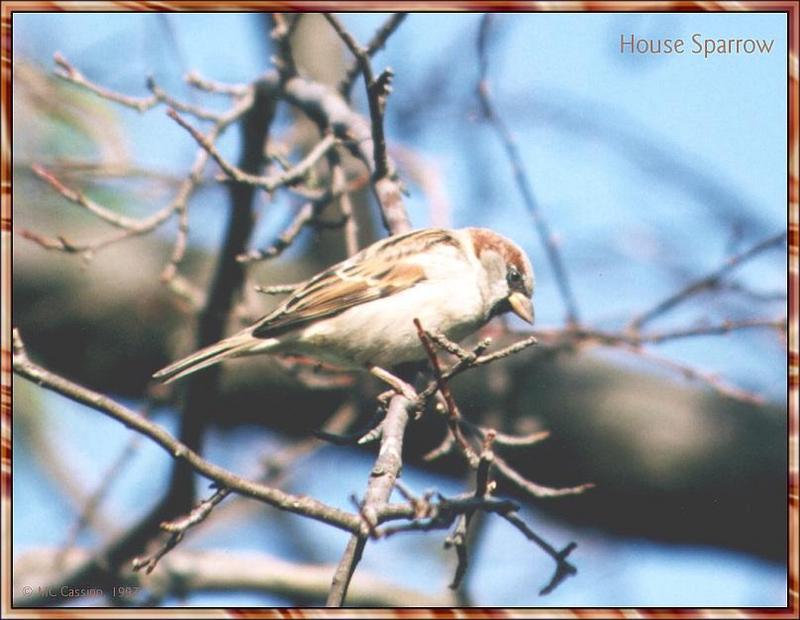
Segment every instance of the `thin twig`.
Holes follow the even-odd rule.
[[[782,332],[787,329],[786,317],[778,318],[757,318],[738,320],[726,319],[719,323],[707,324],[657,331],[641,333],[626,331],[609,331],[588,327],[578,327],[567,329],[536,329],[536,335],[550,347],[567,347],[585,343],[615,347],[625,345],[637,347],[648,344],[659,344],[667,341],[700,336],[720,335],[742,330],[757,329],[769,329]]]
[[[152,108],[159,103],[158,97],[154,94],[148,97],[138,98],[125,95],[108,89],[96,84],[89,80],[62,55],[59,51],[54,54],[54,61],[59,67],[55,72],[56,75],[74,84],[84,88],[105,99],[136,110],[141,113],[146,111]]]
[[[367,45],[364,51],[367,56],[371,57],[384,46],[386,42],[406,17],[407,13],[393,13],[387,20],[375,33]],[[345,77],[339,86],[339,90],[346,99],[350,98],[352,88],[358,75],[361,71],[360,61],[357,58],[347,69]]]
[[[309,202],[302,206],[286,228],[278,237],[274,243],[268,247],[260,250],[251,250],[238,256],[237,259],[240,263],[246,263],[273,258],[280,255],[293,243],[300,233],[316,216],[316,211],[313,203]]]
[[[496,455],[494,461],[496,471],[506,479],[513,483],[519,488],[536,498],[555,497],[580,494],[594,487],[595,483],[586,483],[572,487],[554,488],[535,483],[525,478],[514,469],[502,458]]]
[[[468,523],[468,516],[465,514],[458,517],[455,528],[452,534],[445,539],[444,544],[444,549],[455,548],[457,559],[457,564],[453,579],[448,587],[453,590],[458,589],[466,572],[468,565],[468,555],[466,543]],[[474,512],[469,513],[470,517]]]
[[[120,474],[137,450],[141,437],[137,435],[132,435],[118,456],[103,474],[100,483],[87,500],[77,520],[71,528],[64,545],[55,563],[59,566],[64,557],[74,547],[78,537],[88,524],[92,522],[102,503],[113,485],[118,479]]]
[[[205,292],[195,285],[181,274],[176,273],[168,280],[167,284],[170,291],[187,304],[189,312],[194,313],[198,312],[205,304],[207,300]]]
[[[46,389],[56,392],[98,411],[120,422],[132,430],[151,439],[175,459],[183,461],[199,474],[225,488],[285,510],[313,518],[347,531],[359,532],[362,525],[358,516],[324,504],[312,498],[291,495],[280,490],[246,480],[229,471],[207,461],[191,450],[160,426],[105,396],[66,379],[34,363],[28,358],[18,331],[13,329],[13,371]]]
[[[103,221],[115,227],[127,230],[135,229],[141,225],[141,220],[129,217],[109,209],[90,199],[83,193],[66,186],[53,174],[39,164],[32,164],[31,171],[48,184],[66,199],[82,207]]]
[[[472,495],[447,498],[437,495],[437,501],[432,502],[423,510],[424,518],[417,518],[409,522],[394,526],[384,526],[378,530],[378,537],[389,537],[399,533],[421,531],[425,532],[450,528],[463,515],[479,511],[498,514],[509,522],[529,540],[533,542],[555,561],[556,569],[549,583],[539,591],[541,596],[551,592],[568,577],[577,574],[577,569],[566,560],[569,555],[577,546],[573,541],[559,551],[530,528],[518,514],[519,506],[512,501],[495,498],[488,494],[481,497]],[[386,506],[385,516],[397,517],[401,515],[411,519],[413,508],[407,504]]]
[[[761,394],[749,391],[731,384],[726,381],[717,374],[700,370],[689,365],[672,360],[645,349],[638,347],[623,346],[622,349],[652,363],[659,365],[679,374],[688,380],[704,383],[722,395],[737,400],[756,405],[763,405],[766,400]]]
[[[436,344],[461,360],[472,364],[475,361],[476,357],[472,352],[467,351],[455,342],[447,338],[442,334],[432,331],[427,332],[427,334]]]
[[[228,176],[237,182],[256,186],[268,192],[272,192],[279,187],[292,184],[302,179],[321,158],[336,144],[337,140],[333,134],[328,134],[319,141],[300,162],[288,170],[269,176],[254,175],[243,171],[226,160],[220,153],[214,144],[214,140],[201,133],[178,114],[173,108],[166,113],[180,125],[189,132],[202,148],[206,150]]]
[[[154,570],[161,558],[173,549],[184,537],[188,530],[204,521],[216,506],[230,494],[230,489],[222,487],[218,489],[213,495],[199,503],[189,514],[171,521],[161,523],[160,528],[170,534],[166,541],[154,552],[147,556],[134,558],[133,563],[133,571],[145,570],[145,574],[149,574]]]
[[[399,234],[412,229],[402,200],[401,189],[396,179],[396,174],[388,159],[384,127],[384,115],[387,98],[391,90],[392,71],[388,67],[375,79],[367,50],[362,48],[337,17],[330,13],[324,13],[325,17],[355,57],[364,76],[370,113],[372,144],[372,165],[373,189],[380,205],[385,227],[392,234]]]
[[[448,454],[452,451],[455,445],[455,440],[451,432],[447,432],[440,444],[425,454],[422,458],[425,461],[430,462]]]
[[[740,321],[726,320],[719,324],[706,325],[642,334],[628,332],[613,332],[582,327],[569,329],[537,330],[537,335],[548,347],[567,349],[589,345],[607,346],[625,351],[657,364],[687,379],[702,382],[724,396],[754,404],[763,404],[764,398],[760,395],[743,389],[729,383],[717,375],[665,357],[644,346],[648,344],[657,344],[672,340],[708,335],[718,335],[746,329],[771,329],[782,334],[786,332],[787,326],[785,317],[776,319],[748,319]]]
[[[654,333],[644,334],[637,339],[640,342],[646,342],[657,344],[667,341],[698,336],[721,335],[736,331],[751,329],[771,329],[782,332],[787,329],[787,321],[785,317],[775,319],[764,319],[726,320],[719,324],[703,325]]]
[[[459,421],[461,414],[449,388],[437,356],[433,348],[430,337],[416,317],[413,322],[416,327],[418,336],[428,356],[438,389],[445,401],[448,413],[448,425],[453,436],[465,457],[473,468],[478,467],[479,457],[460,430]]]
[[[236,257],[239,262],[248,263],[273,258],[279,255],[293,243],[306,226],[313,226],[319,228],[337,228],[344,225],[347,251],[349,256],[358,252],[357,229],[348,192],[348,187],[336,150],[332,148],[327,151],[327,156],[329,163],[332,167],[331,174],[331,189],[318,199],[304,204],[290,223],[270,247],[259,250],[251,250]],[[340,206],[343,218],[338,222],[323,221],[320,216],[335,199],[340,199]],[[284,174],[291,173],[288,169]]]
[[[551,432],[547,431],[540,431],[520,436],[506,434],[495,430],[494,433],[494,443],[498,445],[513,447],[527,447],[540,442],[548,438]],[[488,430],[481,428],[481,431],[485,434]]]
[[[577,546],[576,542],[571,542],[566,546],[562,550],[558,551],[551,545],[527,526],[527,524],[514,512],[510,512],[502,515],[507,521],[513,525],[529,539],[545,551],[556,563],[556,570],[551,580],[545,587],[540,590],[540,595],[545,595],[550,593],[568,577],[577,574],[577,569],[567,561],[567,557]]]
[[[157,85],[153,77],[149,77],[146,81],[146,86],[152,95],[148,97],[132,97],[106,88],[91,81],[85,76],[65,58],[63,54],[57,52],[54,56],[54,61],[58,67],[54,72],[57,76],[89,91],[102,98],[135,110],[141,113],[146,112],[160,104],[165,104],[202,120],[207,120],[219,123],[223,121],[223,115],[195,105],[179,101],[167,93]]]
[[[152,232],[168,221],[173,215],[178,214],[178,229],[173,250],[161,276],[162,282],[168,282],[177,274],[177,268],[185,253],[188,230],[188,200],[201,181],[203,171],[208,159],[208,153],[203,149],[199,149],[189,173],[182,183],[172,201],[151,215],[140,219],[130,218],[114,212],[61,183],[57,178],[40,166],[33,170],[64,197],[82,206],[105,222],[122,229],[112,235],[89,242],[75,242],[60,236],[52,238],[24,229],[17,231],[20,235],[47,249],[79,254],[86,260],[92,259],[96,252],[116,243]],[[113,101],[139,109],[148,109],[163,99],[163,93],[153,97],[154,103],[145,105],[139,100],[107,90],[90,82],[61,56],[56,54],[56,62],[61,66],[63,77]],[[250,108],[253,100],[251,87],[226,113],[215,116],[216,122],[207,135],[208,140],[214,141],[231,124],[241,118]]]
[[[579,315],[575,298],[559,248],[535,196],[519,150],[512,133],[496,109],[491,96],[488,78],[488,41],[492,15],[485,13],[481,21],[477,45],[480,74],[477,91],[484,118],[488,120],[498,136],[505,150],[513,171],[515,181],[525,204],[535,223],[539,237],[545,248],[566,312],[566,320],[568,324],[578,324]]]
[[[234,97],[241,97],[247,94],[251,87],[246,84],[231,84],[219,82],[202,77],[197,71],[190,71],[184,78],[187,84],[202,91]]]
[[[431,343],[431,335],[424,330],[419,320],[415,318],[414,322],[420,339],[431,363],[436,387],[444,398],[448,414],[448,424],[454,441],[446,441],[424,457],[428,460],[439,457],[457,445],[469,464],[480,471],[481,459],[475,452],[460,430],[463,420],[447,383],[447,378],[455,373],[455,369],[463,370],[492,362],[520,351],[537,342],[534,336],[492,354],[484,355],[469,354],[465,351],[458,351],[459,360],[450,370],[450,374],[443,372]],[[557,489],[538,484],[526,479],[498,456],[492,455],[492,460],[495,464],[499,473],[525,491],[536,497],[552,497],[566,495],[579,494],[593,487],[592,483]],[[489,445],[497,439],[497,433],[492,429],[483,429],[472,425],[473,430],[479,433],[483,441]],[[457,350],[446,337],[440,334],[437,341],[445,350]],[[537,434],[520,439],[519,443],[528,444],[541,440],[547,434]],[[459,554],[460,560],[466,561]]]
[[[443,371],[431,343],[431,335],[424,330],[418,319],[414,319],[418,334],[430,361],[434,374],[434,384],[445,400],[448,416],[448,423],[454,442],[446,441],[425,456],[427,461],[439,457],[457,445],[469,464],[476,469],[480,469],[480,459],[461,432],[460,427],[464,422],[447,383],[447,378],[461,371],[498,360],[520,351],[537,342],[536,338],[532,337],[511,345],[495,353],[484,355],[468,354],[464,351],[460,352],[458,362],[447,371]],[[498,456],[491,457],[499,473],[525,491],[536,497],[551,497],[581,493],[593,487],[592,483],[559,489],[549,488],[526,479]],[[471,429],[479,434],[484,442],[493,443],[497,438],[497,433],[492,429],[484,429],[470,424]],[[518,440],[517,444],[528,445],[544,438],[547,434],[538,433]],[[446,337],[440,334],[438,338],[439,345],[448,350],[456,350]],[[515,443],[511,437],[503,436],[507,443]],[[424,391],[420,393],[420,399],[429,390]]]
[[[483,356],[483,352],[491,346],[491,338],[484,339],[467,355],[460,354],[459,359],[456,363],[442,372],[442,377],[446,381],[469,369],[496,361],[520,352],[538,342],[536,336],[530,336],[491,354]],[[419,394],[420,400],[424,403],[434,394],[438,387],[436,380],[429,383]],[[452,348],[455,343],[447,345]],[[442,335],[437,336],[441,339],[445,337]]]
[[[480,355],[471,363],[471,367],[476,367],[491,363],[498,360],[514,355],[538,343],[536,336],[530,336],[522,340],[512,344],[494,353],[486,355]]]
[[[717,286],[726,275],[738,266],[765,251],[784,243],[787,233],[782,232],[762,240],[738,254],[727,259],[721,267],[702,277],[689,283],[681,289],[656,304],[650,309],[634,317],[629,323],[629,331],[637,332],[641,327],[699,292]]]
[[[152,76],[146,80],[146,86],[158,101],[165,104],[170,108],[186,114],[190,114],[200,120],[205,120],[218,123],[222,120],[222,116],[219,112],[214,112],[198,106],[180,101],[176,99],[165,91],[156,83]]]

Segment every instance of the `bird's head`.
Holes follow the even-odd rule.
[[[490,309],[489,316],[495,316],[510,311],[529,323],[534,323],[534,308],[531,300],[534,290],[535,280],[532,266],[525,252],[510,240],[490,230],[481,228],[469,228],[467,231],[471,239],[476,257],[483,268],[485,276],[484,287]]]

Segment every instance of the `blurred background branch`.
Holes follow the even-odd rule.
[[[618,536],[737,550],[779,564],[785,560],[785,356],[788,339],[782,257],[787,240],[773,211],[690,154],[675,130],[672,144],[619,106],[599,102],[605,90],[563,91],[514,71],[530,15],[515,25],[500,14],[444,20],[422,15],[353,16],[275,15],[253,18],[258,35],[247,56],[260,60],[247,70],[201,62],[187,41],[180,48],[185,81],[143,70],[122,81],[114,63],[67,49],[55,58],[57,78],[15,52],[15,138],[14,199],[14,319],[36,364],[147,416],[185,446],[237,474],[246,455],[270,454],[244,477],[294,497],[307,494],[346,514],[355,532],[343,558],[346,541],[229,493],[230,486],[208,492],[181,458],[143,475],[136,464],[147,449],[126,435],[95,484],[83,483],[47,445],[49,401],[18,385],[15,394],[15,432],[15,477],[31,461],[71,507],[53,549],[19,551],[15,575],[40,574],[43,583],[137,584],[158,604],[191,601],[203,591],[259,593],[278,603],[368,605],[498,603],[480,587],[512,581],[491,575],[497,519],[480,519],[483,510],[510,496],[532,535],[578,541],[578,546],[551,543],[559,580],[575,565],[582,572],[550,596],[574,596],[588,563]],[[375,420],[377,387],[367,378],[338,375],[300,360],[251,359],[222,365],[180,391],[148,383],[153,370],[261,315],[279,300],[253,290],[302,280],[386,233],[406,230],[410,225],[490,225],[524,243],[536,264],[538,325],[532,334],[498,322],[459,348],[429,333],[446,380],[415,384],[431,403],[424,415],[375,438],[403,440],[382,492],[362,491],[374,447],[325,446],[310,434],[350,436]],[[420,529],[440,503],[430,489],[445,485],[442,496],[456,501],[446,554],[439,537],[394,537],[372,512],[384,510]],[[402,586],[422,562],[443,568],[436,595]],[[494,353],[522,340],[539,344],[485,364],[463,363],[490,336]],[[217,573],[205,569],[235,548],[238,559],[262,568],[247,582],[232,561]],[[552,577],[512,566],[528,587],[522,602],[536,604],[530,593]],[[389,73],[371,69],[381,53],[393,61],[395,91],[389,96]],[[176,16],[165,16],[176,47],[189,26]],[[88,450],[103,438],[73,436],[58,443]],[[498,548],[512,552],[523,526],[513,524]],[[143,506],[115,520],[120,494]],[[479,61],[464,60],[464,41],[476,41]],[[278,535],[271,543],[258,539],[266,518]],[[397,481],[402,461],[406,476],[425,475],[422,482]],[[172,142],[187,150],[164,164]],[[165,155],[148,162],[132,154],[141,151]],[[67,600],[58,596],[22,601],[53,604]],[[238,429],[259,443],[233,442]],[[152,574],[130,570],[135,556]],[[548,518],[570,530],[552,535]],[[143,81],[148,95],[129,96]],[[458,500],[465,481],[471,501]],[[590,569],[589,580],[609,578]]]

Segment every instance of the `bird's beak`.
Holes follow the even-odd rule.
[[[531,300],[523,294],[519,292],[515,292],[509,295],[508,300],[512,310],[515,314],[528,323],[533,324],[534,320],[534,309]]]

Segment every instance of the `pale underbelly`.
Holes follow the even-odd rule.
[[[401,294],[352,308],[338,315],[305,329],[297,339],[287,338],[279,348],[283,351],[308,355],[341,367],[392,366],[399,363],[424,359],[426,355],[413,321],[417,317],[425,330],[443,333],[450,339],[458,341],[480,328],[486,319],[480,312],[483,303],[476,297],[466,299],[463,290],[450,296],[442,295],[441,299],[453,299],[451,303],[439,304],[433,308],[424,295]]]

